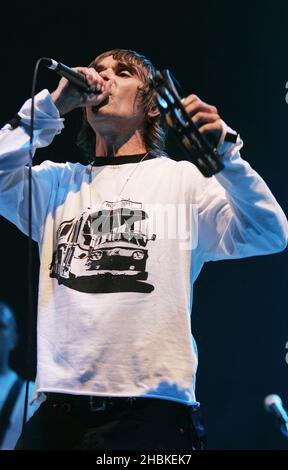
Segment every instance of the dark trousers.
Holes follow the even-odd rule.
[[[76,397],[71,395],[55,394],[49,394],[47,399],[39,408],[26,425],[24,431],[20,437],[16,446],[16,450],[28,449],[39,450],[69,449],[118,450],[194,450],[197,446],[197,439],[191,417],[192,408],[183,404],[165,400],[149,398],[122,398],[102,399],[98,397],[93,405],[87,401],[89,397]],[[104,402],[105,406],[100,405]]]

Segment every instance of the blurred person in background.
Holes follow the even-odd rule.
[[[9,305],[0,300],[0,450],[13,450],[21,432],[23,418],[24,408],[25,388],[26,384],[22,378],[11,368],[9,364],[10,356],[17,346],[18,340],[18,335],[17,326],[14,314]],[[28,420],[38,408],[36,401],[33,405],[29,404],[28,409]],[[34,383],[30,382],[29,387],[30,396],[32,395]]]

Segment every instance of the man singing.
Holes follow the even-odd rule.
[[[197,352],[190,325],[193,285],[205,261],[239,258],[280,252],[287,246],[287,220],[267,185],[240,155],[242,142],[239,136],[234,144],[225,139],[228,129],[215,108],[192,94],[183,99],[183,104],[201,133],[215,141],[225,168],[213,178],[205,178],[191,162],[173,160],[164,152],[165,134],[152,83],[155,69],[145,57],[133,51],[116,49],[98,56],[89,67],[77,67],[96,94],[82,92],[62,78],[53,94],[44,89],[36,96],[34,149],[49,145],[64,126],[64,117],[75,108],[83,107],[83,124],[77,140],[87,159],[87,164],[70,164],[68,148],[66,164],[47,161],[33,168],[33,239],[38,242],[41,260],[38,307],[38,363],[34,398],[44,402],[28,423],[16,447],[21,449],[193,449],[198,447],[197,434],[191,418],[200,406],[195,397],[195,377],[197,366]],[[0,162],[1,214],[28,234],[28,193],[27,172],[31,99],[19,111],[19,126],[14,128],[8,123],[1,131],[1,157]]]

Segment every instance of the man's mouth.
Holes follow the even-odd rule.
[[[109,100],[109,96],[108,96],[100,103],[98,105],[92,106],[92,109],[93,113],[97,113],[98,110],[102,107],[108,104]]]

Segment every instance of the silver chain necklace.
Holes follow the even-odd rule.
[[[150,152],[148,151],[142,158],[138,163],[132,170],[126,179],[126,180],[123,185],[120,192],[119,192],[118,196],[114,196],[113,201],[114,202],[121,201],[121,197],[124,190],[129,181],[132,177],[143,160],[147,157]],[[92,184],[92,172],[93,166],[91,163],[90,168],[90,182],[89,186],[90,192],[90,209],[92,212],[92,202],[93,196],[92,191],[93,193]]]
[[[90,164],[90,180],[89,185],[90,207],[89,206],[90,213],[90,233],[91,239],[89,248],[89,252],[91,253],[95,247],[97,236],[98,235],[93,234],[92,231],[92,217],[93,209],[92,211],[93,198],[92,177],[93,170],[93,166],[94,165]],[[121,197],[124,190],[129,181],[132,177],[134,173],[135,173],[141,162],[147,157],[150,152],[148,151],[142,158],[138,163],[132,170],[126,179],[118,195],[119,196],[114,197],[112,202],[115,203],[117,202],[121,202]],[[107,218],[109,217],[109,213],[106,217]],[[105,220],[104,223],[105,225]]]

